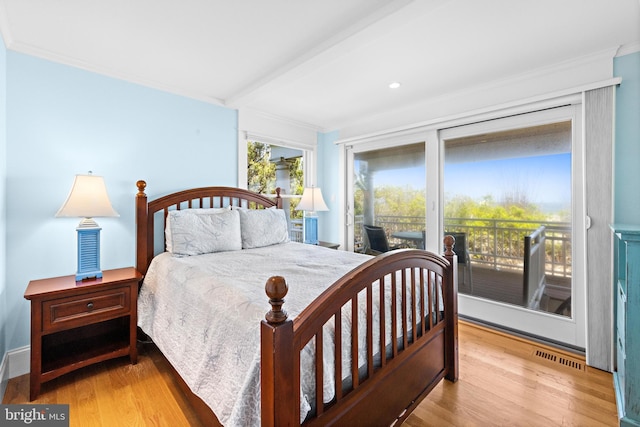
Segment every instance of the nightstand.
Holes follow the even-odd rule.
[[[138,271],[131,267],[112,270],[104,270],[102,278],[77,282],[74,275],[30,281],[23,297],[31,301],[31,342],[30,401],[36,399],[40,392],[41,384],[77,369],[112,358],[128,356],[132,364],[137,363],[136,335],[137,327],[137,300],[138,286],[142,276]]]
[[[320,246],[329,248],[333,249],[337,249],[339,248],[339,244],[335,243],[320,241],[319,241],[318,245]]]

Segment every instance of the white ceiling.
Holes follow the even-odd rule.
[[[638,50],[640,43],[640,0],[222,0],[0,0],[0,29],[7,48],[228,107],[255,109],[310,125],[325,131],[336,129],[365,117],[404,107],[451,91],[470,88],[611,48]],[[394,80],[403,84],[394,91],[387,87]]]

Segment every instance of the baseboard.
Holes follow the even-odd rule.
[[[20,348],[14,349],[7,352],[5,354],[0,365],[0,396],[4,397],[8,381],[13,378],[30,373],[30,346],[25,346]]]

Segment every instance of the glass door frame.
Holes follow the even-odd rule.
[[[431,242],[429,230],[438,230],[440,217],[437,213],[438,200],[434,196],[434,192],[429,190],[429,180],[437,179],[438,171],[437,158],[429,160],[433,150],[439,151],[438,146],[438,135],[436,130],[417,132],[408,132],[388,138],[384,138],[364,144],[344,145],[345,191],[344,198],[345,202],[344,239],[346,251],[354,251],[355,229],[355,217],[353,209],[354,203],[354,164],[355,154],[412,144],[425,143],[426,183],[425,181],[426,216],[425,220],[426,228],[425,249],[439,251]]]
[[[579,348],[586,347],[586,228],[585,219],[586,215],[584,179],[584,143],[582,135],[582,106],[578,104],[522,114],[440,130],[439,135],[439,143],[442,162],[440,172],[439,205],[444,207],[444,191],[443,164],[444,142],[448,139],[506,130],[521,127],[527,127],[570,120],[572,124],[572,246],[572,310],[571,317],[560,316],[531,310],[513,305],[484,299],[464,294],[459,294],[459,311],[461,315],[547,339]],[[439,209],[440,223],[444,224],[443,209]]]
[[[353,178],[354,153],[422,142],[425,144],[426,184],[426,233],[425,248],[431,252],[442,253],[442,237],[444,229],[444,139],[483,132],[503,130],[515,127],[524,127],[570,120],[572,125],[572,258],[574,262],[572,269],[572,317],[557,316],[529,310],[524,308],[497,302],[491,302],[467,295],[459,294],[459,313],[470,318],[477,318],[496,325],[509,325],[515,330],[582,349],[586,347],[586,216],[584,178],[584,147],[582,123],[583,119],[581,96],[557,99],[543,106],[544,110],[536,111],[534,105],[495,112],[480,122],[456,120],[453,127],[440,126],[424,127],[386,135],[358,143],[344,144],[342,153],[345,188],[344,199],[344,241],[346,250],[354,251]],[[517,323],[512,322],[514,318],[519,319]]]

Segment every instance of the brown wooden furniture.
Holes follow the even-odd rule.
[[[132,364],[137,362],[136,338],[137,320],[137,291],[142,275],[132,267],[105,271],[101,279],[76,282],[74,275],[30,281],[24,295],[31,303],[31,341],[30,400],[37,399],[42,383],[72,371],[104,360],[128,355]]]
[[[446,252],[444,257],[421,250],[405,250],[389,253],[370,259],[330,286],[295,319],[288,319],[283,298],[287,294],[286,278],[271,277],[265,287],[272,308],[261,325],[261,405],[263,426],[300,425],[300,352],[311,339],[315,340],[316,360],[321,360],[323,352],[323,328],[330,321],[335,323],[336,344],[332,351],[335,356],[335,399],[324,404],[322,381],[324,375],[322,363],[315,363],[316,392],[314,413],[305,420],[304,425],[389,425],[396,420],[403,421],[441,379],[456,381],[458,376],[457,309],[457,259],[452,250],[453,238],[445,237]],[[145,274],[155,252],[164,250],[164,241],[156,244],[154,237],[164,240],[164,222],[170,209],[218,207],[232,205],[259,209],[282,206],[279,194],[274,200],[240,189],[225,187],[206,187],[173,193],[148,202],[145,192],[146,182],[138,180],[136,200],[137,248],[137,269]],[[352,348],[358,349],[357,328],[346,327],[346,323],[356,324],[363,321],[367,324],[365,368],[353,361],[346,372],[342,371],[342,337],[350,337]],[[393,335],[389,343],[382,341],[381,346],[385,351],[375,352],[373,324],[374,306],[378,301],[382,312],[390,308],[395,314],[387,321],[381,318],[379,336]],[[217,423],[217,418],[202,401],[185,388],[205,424]],[[366,320],[352,314],[348,322],[343,322],[343,307],[357,308],[364,300],[366,304]],[[373,302],[376,289],[390,298]]]

